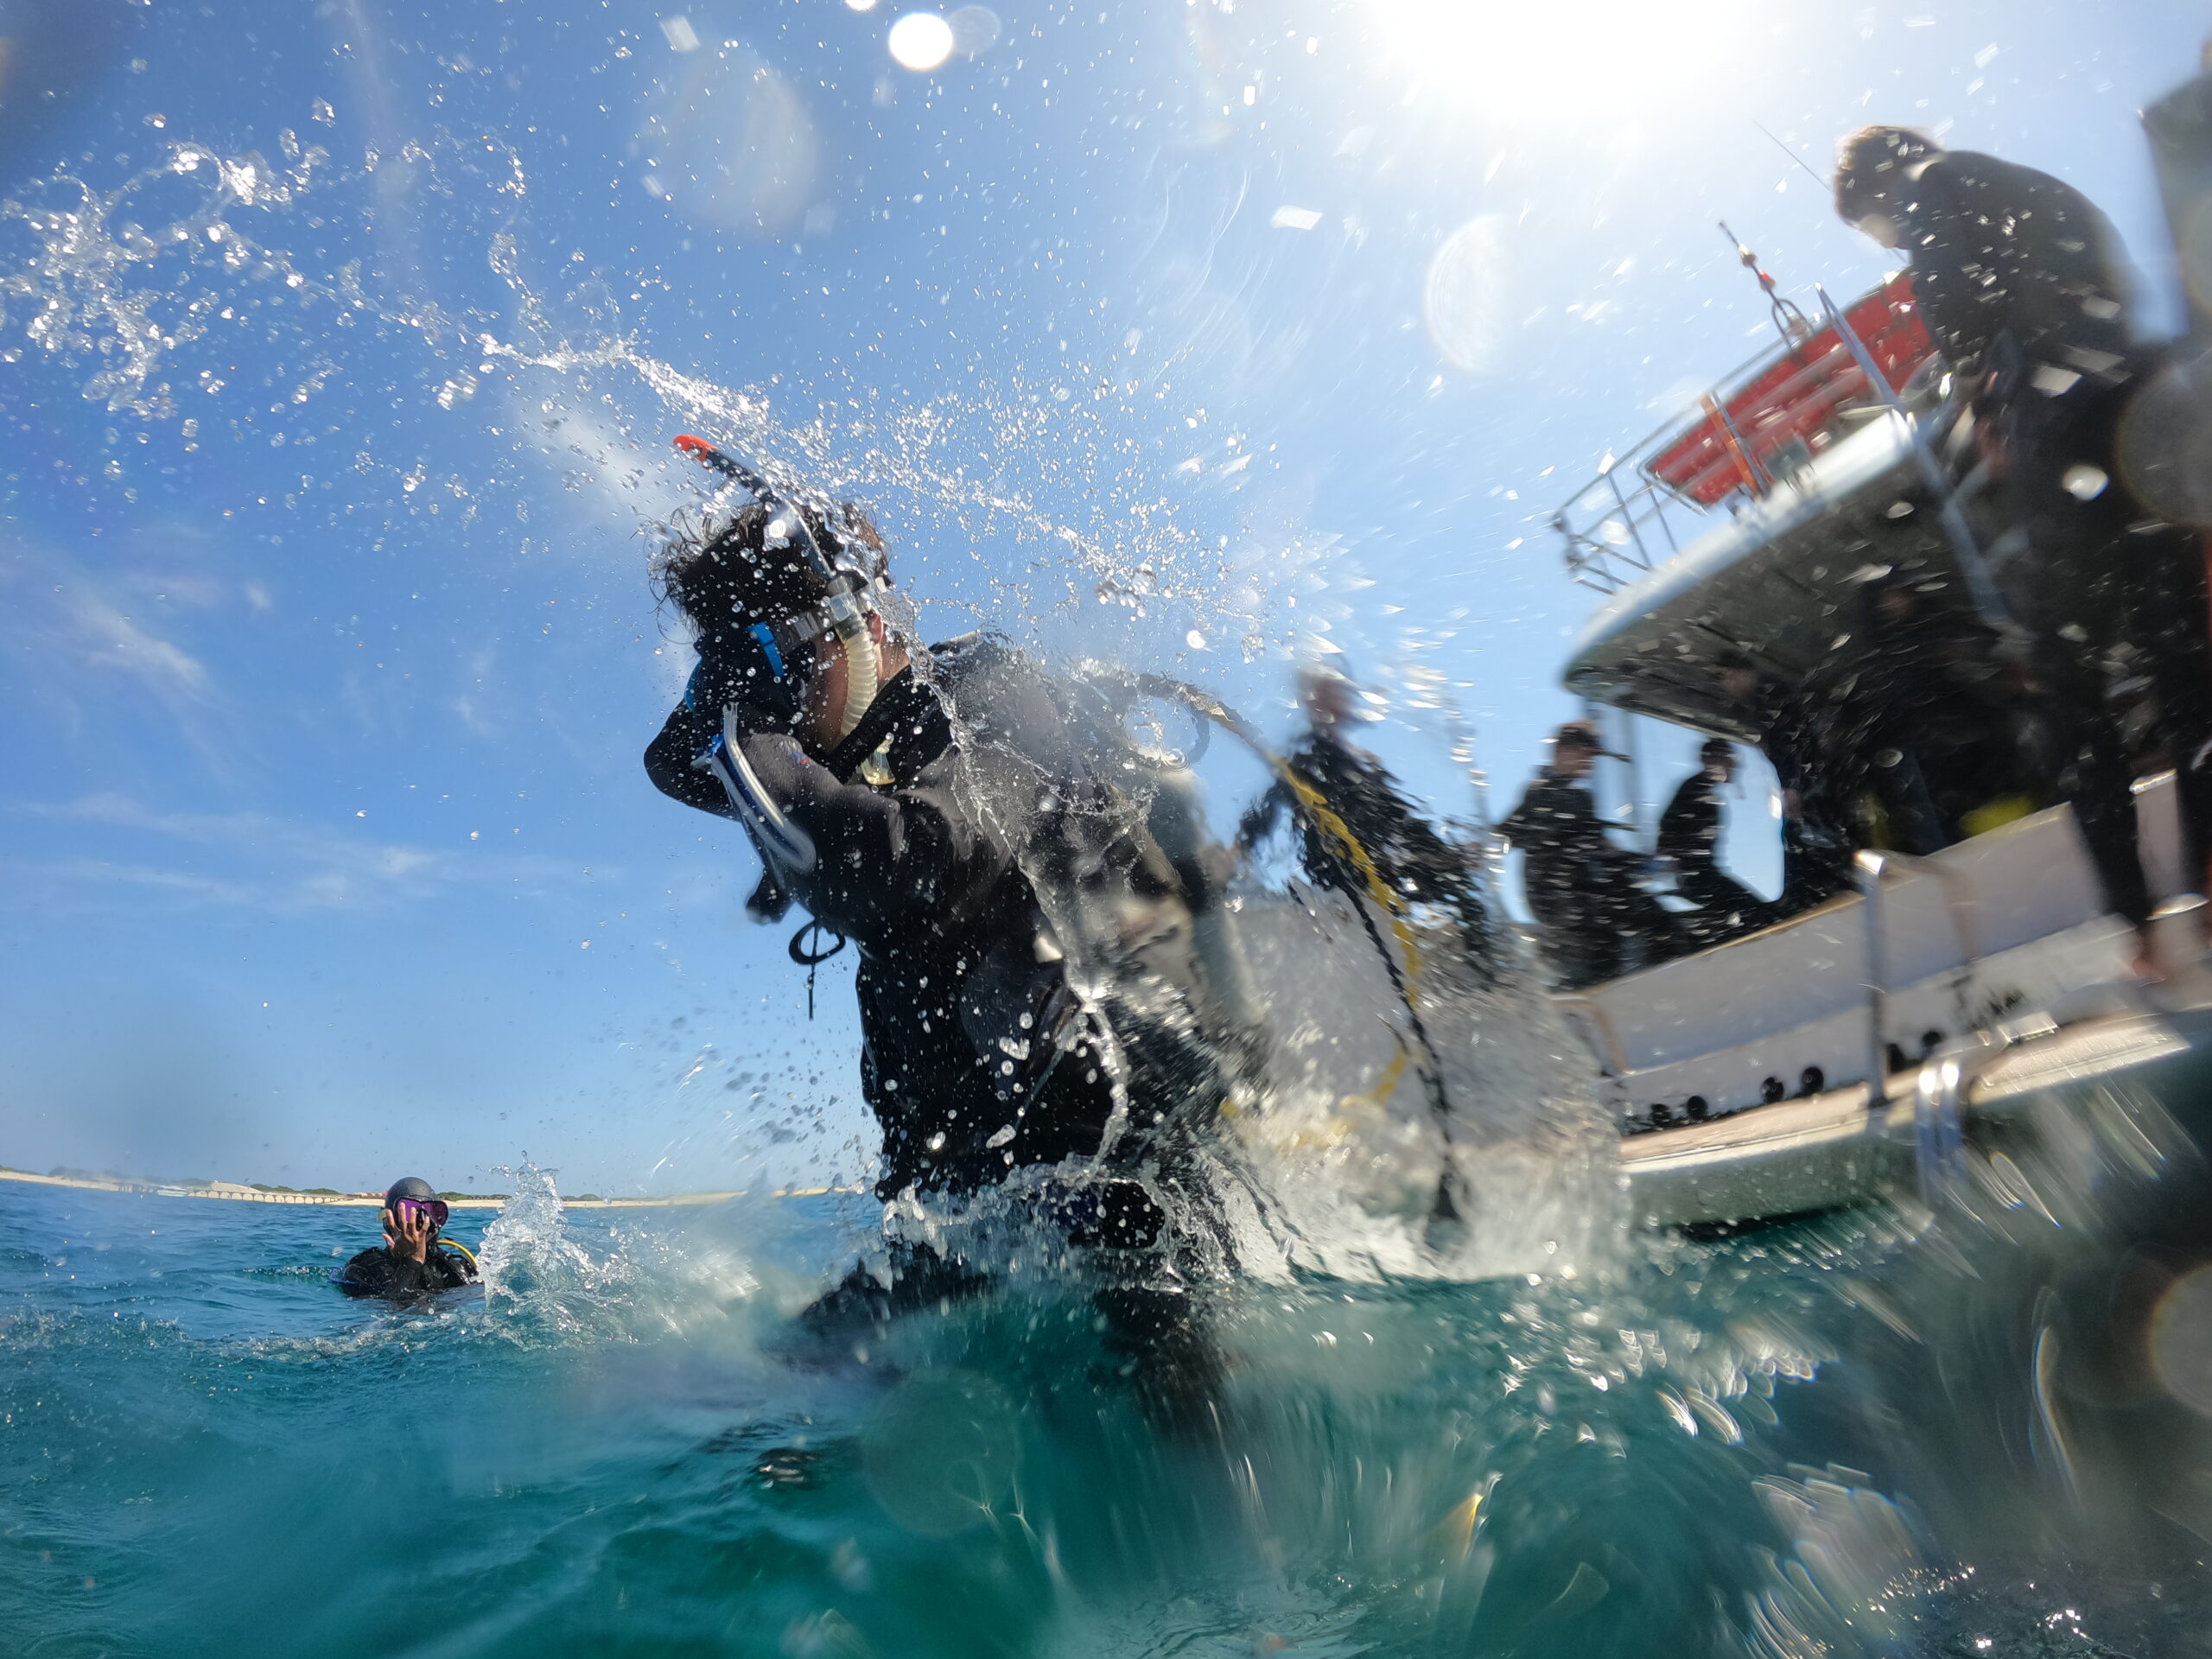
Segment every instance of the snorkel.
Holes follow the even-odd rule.
[[[873,607],[866,601],[867,575],[846,563],[833,563],[824,552],[806,516],[761,474],[696,435],[685,434],[672,440],[677,449],[747,491],[772,514],[764,533],[764,546],[772,548],[797,543],[814,575],[826,586],[829,594],[820,607],[831,632],[844,646],[849,679],[836,738],[841,741],[855,728],[877,696],[880,677],[880,657],[867,620]]]

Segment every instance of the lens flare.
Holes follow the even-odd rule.
[[[996,14],[985,5],[970,4],[960,8],[950,14],[949,21],[956,51],[963,57],[978,57],[996,44],[1002,34],[1001,22]]]
[[[905,68],[918,73],[929,73],[940,67],[951,57],[956,43],[953,28],[943,16],[933,12],[912,12],[899,18],[890,29],[887,43],[893,59]]]
[[[2200,1413],[2212,1414],[2212,1268],[2199,1268],[2175,1282],[2160,1301],[2151,1322],[2150,1346],[2152,1365],[2160,1382],[2171,1395]]]
[[[1480,216],[1459,228],[1440,245],[1432,259],[1423,285],[1423,315],[1430,337],[1439,352],[1454,366],[1471,372],[1483,372],[1495,367],[1508,334],[1506,244],[1507,221],[1503,214]]]

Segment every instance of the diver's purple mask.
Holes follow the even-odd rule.
[[[439,1199],[423,1200],[401,1198],[393,1206],[395,1221],[404,1228],[419,1211],[433,1230],[442,1230],[449,1219],[449,1207],[446,1202]]]

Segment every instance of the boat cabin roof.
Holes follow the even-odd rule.
[[[1966,596],[1902,422],[1886,416],[1872,420],[1813,462],[1794,484],[1751,502],[1638,582],[1615,594],[1583,627],[1563,675],[1568,688],[1597,702],[1755,741],[1751,710],[1725,690],[1721,677],[1729,668],[1749,667],[1802,685],[1847,678],[1866,661],[1869,588],[1900,572],[1910,573],[1920,588],[1963,607]]]
[[[1847,688],[1866,653],[1871,586],[1905,577],[1932,603],[1967,608],[1936,505],[1920,475],[1912,433],[1891,401],[1925,408],[1941,372],[1907,278],[1901,272],[1847,308],[1825,327],[1783,343],[1700,400],[1696,419],[1666,429],[1615,461],[1554,516],[1573,576],[1611,595],[1582,630],[1562,677],[1569,689],[1599,702],[1746,741],[1756,737],[1751,710],[1723,689],[1726,671],[1744,666],[1798,683]],[[1871,361],[1889,385],[1878,391],[1864,368]]]

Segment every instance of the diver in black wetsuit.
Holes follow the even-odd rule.
[[[1783,892],[1770,906],[1770,919],[1782,919],[1826,901],[1851,887],[1855,851],[1848,802],[1865,768],[1856,759],[1858,747],[1838,741],[1833,711],[1780,677],[1739,660],[1725,660],[1719,677],[1721,690],[1758,734],[1758,747],[1775,772],[1782,805]]]
[[[1770,918],[1770,907],[1764,900],[1719,868],[1718,858],[1723,813],[1718,792],[1735,778],[1738,764],[1735,746],[1726,739],[1713,737],[1700,746],[1700,769],[1681,782],[1661,817],[1655,850],[1674,864],[1678,893],[1700,907],[1696,915],[1678,920],[1701,946],[1763,927]]]
[[[673,538],[658,571],[661,590],[695,628],[698,660],[685,694],[644,756],[652,782],[678,801],[745,823],[767,867],[753,913],[770,918],[795,899],[819,926],[857,946],[862,1092],[881,1129],[880,1198],[960,1198],[1032,1170],[1025,1187],[1045,1217],[1128,1281],[1103,1294],[1112,1339],[1176,1346],[1178,1274],[1224,1249],[1196,1154],[1204,1129],[1232,1087],[1239,996],[1222,984],[1224,855],[1206,839],[1187,780],[1155,777],[1150,791],[1114,712],[1080,681],[1051,678],[1011,648],[975,638],[922,650],[888,630],[873,597],[889,582],[879,541],[863,518],[773,503],[749,505]],[[816,1307],[817,1319],[872,1318],[982,1287],[979,1277],[922,1246],[902,1247],[887,1287],[860,1271]],[[866,645],[831,632],[828,607],[839,587],[866,611]],[[820,560],[795,545],[810,531]]]
[[[1309,723],[1307,737],[1284,757],[1288,771],[1342,821],[1385,887],[1408,902],[1435,905],[1449,912],[1456,920],[1465,957],[1479,983],[1494,984],[1497,973],[1496,927],[1478,876],[1473,853],[1449,843],[1412,805],[1377,758],[1348,741],[1344,728],[1358,716],[1351,682],[1332,670],[1314,666],[1300,673],[1301,693]],[[1373,899],[1364,874],[1354,868],[1345,850],[1313,819],[1291,782],[1279,780],[1243,816],[1237,836],[1238,849],[1247,852],[1273,832],[1287,811],[1299,826],[1300,863],[1315,885],[1340,891],[1363,906]]]
[[[1642,858],[1610,841],[1585,781],[1596,759],[1605,755],[1592,724],[1578,721],[1561,725],[1554,735],[1552,760],[1532,781],[1516,810],[1498,826],[1499,832],[1523,854],[1523,887],[1529,907],[1543,927],[1543,944],[1563,989],[1578,989],[1654,963],[1675,952],[1682,940],[1673,919],[1637,883]]]
[[[408,1177],[395,1182],[387,1192],[380,1216],[385,1243],[359,1252],[331,1277],[347,1295],[410,1301],[475,1281],[478,1275],[473,1258],[461,1248],[438,1236],[449,1218],[448,1206],[422,1178]]]
[[[1884,245],[1905,251],[1930,331],[1993,440],[2018,553],[1994,547],[1991,565],[2018,621],[2024,627],[2047,729],[2046,769],[2072,806],[2111,906],[2144,934],[2143,970],[2151,972],[2147,931],[2152,901],[2136,845],[2137,823],[2127,747],[2106,695],[2114,648],[2131,647],[2152,691],[2156,740],[2177,769],[2188,886],[2203,886],[2212,850],[2212,639],[2203,557],[2193,535],[2153,518],[2128,488],[2114,446],[2121,416],[2153,365],[2130,329],[2128,270],[2112,224],[2082,193],[2051,175],[1989,156],[1944,149],[1911,129],[1877,125],[1848,136],[1840,146],[1834,193],[1839,215]]]

